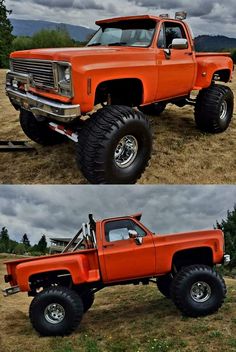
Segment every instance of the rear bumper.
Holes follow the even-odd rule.
[[[13,294],[17,294],[16,293],[20,292],[20,290],[19,286],[11,286],[13,287],[7,288],[2,290],[3,294],[5,297],[9,296]]]
[[[60,103],[31,94],[28,90],[30,85],[30,79],[28,75],[16,73],[9,71],[8,70],[6,78],[6,93],[10,100],[13,106],[17,108],[21,108],[26,110],[31,111],[36,118],[41,118],[43,117],[67,123],[72,121],[77,117],[81,116],[81,112],[80,105],[72,105]],[[25,91],[18,88],[19,84],[24,85]]]

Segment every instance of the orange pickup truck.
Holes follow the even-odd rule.
[[[224,236],[221,230],[209,230],[175,234],[161,235],[155,234],[150,231],[140,222],[141,213],[130,216],[106,219],[99,221],[95,221],[90,213],[88,223],[84,223],[81,228],[64,249],[63,253],[47,256],[20,259],[6,262],[7,270],[4,281],[12,286],[3,290],[5,296],[22,291],[35,298],[31,302],[29,313],[33,327],[42,335],[63,335],[71,333],[79,324],[84,313],[92,306],[95,293],[105,287],[114,285],[155,283],[162,294],[171,299],[184,315],[195,317],[207,315],[215,312],[222,306],[226,293],[226,288],[223,278],[215,269],[216,264],[228,263],[230,259],[229,255],[224,255]]]
[[[195,119],[197,127],[207,133],[217,133],[225,131],[228,127],[232,118],[234,99],[233,94],[229,87],[218,84],[219,81],[228,82],[232,79],[233,62],[228,53],[196,53],[190,28],[185,21],[186,13],[177,13],[176,18],[172,19],[167,16],[136,16],[108,19],[95,22],[100,28],[84,48],[42,49],[15,52],[11,54],[10,69],[6,78],[6,92],[13,106],[20,111],[20,122],[23,130],[30,139],[42,145],[51,145],[62,142],[68,137],[76,143],[77,164],[90,183],[135,183],[144,171],[150,158],[152,149],[152,136],[148,120],[143,113],[159,115],[169,102],[180,107],[190,104],[195,106]],[[195,100],[190,96],[193,90],[200,91]],[[82,117],[88,115],[88,120]],[[93,112],[95,106],[97,111]]]

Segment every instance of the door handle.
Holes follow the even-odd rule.
[[[194,54],[191,52],[187,52],[189,53],[185,53],[185,55],[192,56]]]
[[[115,245],[113,244],[106,244],[108,245],[103,245],[103,248],[113,247]]]

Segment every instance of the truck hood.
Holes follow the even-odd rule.
[[[218,229],[214,230],[210,229],[211,230],[204,230],[188,232],[175,233],[171,234],[156,234],[155,238],[155,242],[158,243],[178,243],[184,243],[189,242],[195,243],[197,242],[204,243],[204,241],[213,240],[218,240],[223,244],[224,235],[222,231]]]
[[[98,46],[96,47],[70,48],[64,48],[42,49],[37,49],[22,51],[13,52],[10,57],[12,58],[31,59],[45,60],[60,61],[72,62],[73,59],[82,58],[111,55],[116,53],[131,54],[147,52],[147,48],[121,47]]]

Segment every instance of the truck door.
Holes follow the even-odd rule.
[[[166,21],[162,23],[157,43],[157,53],[156,57],[157,61],[158,79],[157,91],[156,96],[157,100],[174,97],[187,95],[193,89],[197,67],[195,56],[191,47],[190,39],[187,34],[186,29],[182,23],[176,22]],[[177,38],[188,39],[188,49],[171,49],[172,40]],[[169,49],[170,55],[167,54]]]
[[[104,281],[121,281],[134,278],[149,276],[153,275],[155,272],[155,250],[152,235],[146,231],[134,221],[130,219],[120,219],[122,220],[106,221],[103,230],[104,235],[103,242],[103,259],[104,261],[106,274],[104,276]],[[129,238],[129,230],[135,230],[142,239],[142,244],[137,244],[134,238]]]

